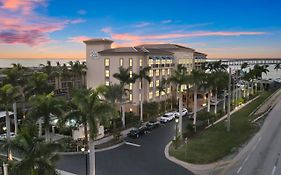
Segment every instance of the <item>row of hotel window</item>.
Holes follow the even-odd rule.
[[[155,76],[160,76],[160,70],[161,72],[162,76],[166,75],[166,71],[168,76],[169,74],[170,76],[170,69],[163,69],[161,70],[157,69],[156,71],[155,69]],[[110,70],[105,70],[105,77],[108,78],[110,77]],[[149,76],[152,77],[153,77],[154,71],[152,70],[149,71]],[[132,70],[131,69],[129,73],[131,78],[132,78],[133,74]]]
[[[158,59],[157,60],[149,59],[148,66],[150,66],[154,64],[172,64],[172,60]],[[105,66],[110,66],[110,60],[109,58],[105,58]],[[123,66],[124,62],[124,60],[125,59],[121,58],[119,60],[119,66]],[[132,67],[133,65],[133,59],[131,58],[129,58],[129,66]],[[139,66],[142,67],[143,65],[143,59],[140,58],[139,61]]]

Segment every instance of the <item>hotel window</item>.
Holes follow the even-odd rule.
[[[156,64],[160,64],[160,59],[157,59],[156,62]]]
[[[110,82],[109,81],[105,81],[105,85],[108,86],[110,85]]]
[[[159,76],[160,75],[160,71],[158,70],[156,70],[156,76]]]
[[[156,93],[156,97],[160,96],[159,95],[159,91],[157,89]]]
[[[105,66],[110,66],[110,60],[111,59],[107,58],[105,60]]]
[[[149,99],[152,99],[153,97],[153,92],[149,92]]]
[[[129,101],[132,101],[133,100],[133,96],[130,92],[129,97]]]
[[[171,90],[171,88],[169,86],[167,89],[167,94],[170,94]]]
[[[129,85],[129,90],[132,90],[133,88],[133,84],[131,82]]]
[[[132,67],[133,65],[133,59],[131,58],[129,58],[129,66]]]
[[[139,66],[142,67],[143,65],[143,60],[141,58],[139,61]]]
[[[131,79],[133,77],[133,73],[131,69],[129,73]]]
[[[164,59],[162,59],[162,64],[166,64],[166,60]]]
[[[131,112],[133,112],[133,109],[131,108],[128,110]]]
[[[156,87],[159,87],[160,81],[158,80],[156,80]]]
[[[164,96],[165,94],[165,92],[161,91],[161,95]]]
[[[150,88],[154,87],[153,86],[153,81],[151,81],[149,85]]]
[[[167,69],[167,75],[170,75],[170,69]]]
[[[152,77],[153,77],[153,70],[150,70],[149,72],[149,76]]]
[[[109,70],[105,70],[105,77],[108,78],[110,77],[110,71]]]
[[[153,59],[149,59],[149,61],[148,65],[151,66],[152,66],[153,62]]]
[[[162,69],[162,76],[165,76],[166,72],[165,69]]]
[[[124,62],[123,58],[120,58],[119,61],[119,66],[123,66],[123,60]]]

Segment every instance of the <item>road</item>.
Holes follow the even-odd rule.
[[[279,101],[267,117],[260,131],[252,141],[251,141],[254,145],[246,149],[245,154],[235,163],[231,166],[226,174],[229,175],[238,175],[236,174],[243,175],[281,175],[281,155],[280,157],[281,149],[281,100],[279,97]]]
[[[138,175],[189,175],[193,174],[186,169],[171,162],[165,158],[164,151],[166,144],[174,137],[175,133],[175,121],[154,130],[150,133],[144,136],[139,139],[127,139],[128,142],[133,143],[140,146],[124,145],[119,147],[108,151],[100,152],[96,153],[96,174],[99,175],[133,175],[131,174]],[[74,173],[81,175],[85,175],[85,156],[81,155],[74,155],[70,156],[62,156],[60,160],[57,165],[57,168]]]

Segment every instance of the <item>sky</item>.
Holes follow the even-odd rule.
[[[70,58],[81,59],[85,58],[85,46],[82,41],[91,38],[108,38],[115,41],[112,47],[134,46],[147,43],[177,43],[207,54],[209,58],[281,58],[281,0],[144,0],[140,1],[110,0],[103,1],[99,0],[0,0],[0,58]]]

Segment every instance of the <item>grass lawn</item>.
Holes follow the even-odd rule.
[[[191,163],[200,164],[204,164],[213,162],[224,157],[230,153],[234,152],[238,148],[243,144],[258,130],[258,126],[250,123],[250,118],[247,116],[256,108],[269,96],[274,92],[264,92],[260,94],[260,97],[240,110],[231,115],[231,132],[226,132],[226,127],[224,121],[210,128],[199,133],[193,138],[188,141],[188,143],[181,146],[176,150],[170,146],[170,155],[171,155],[181,160]]]

